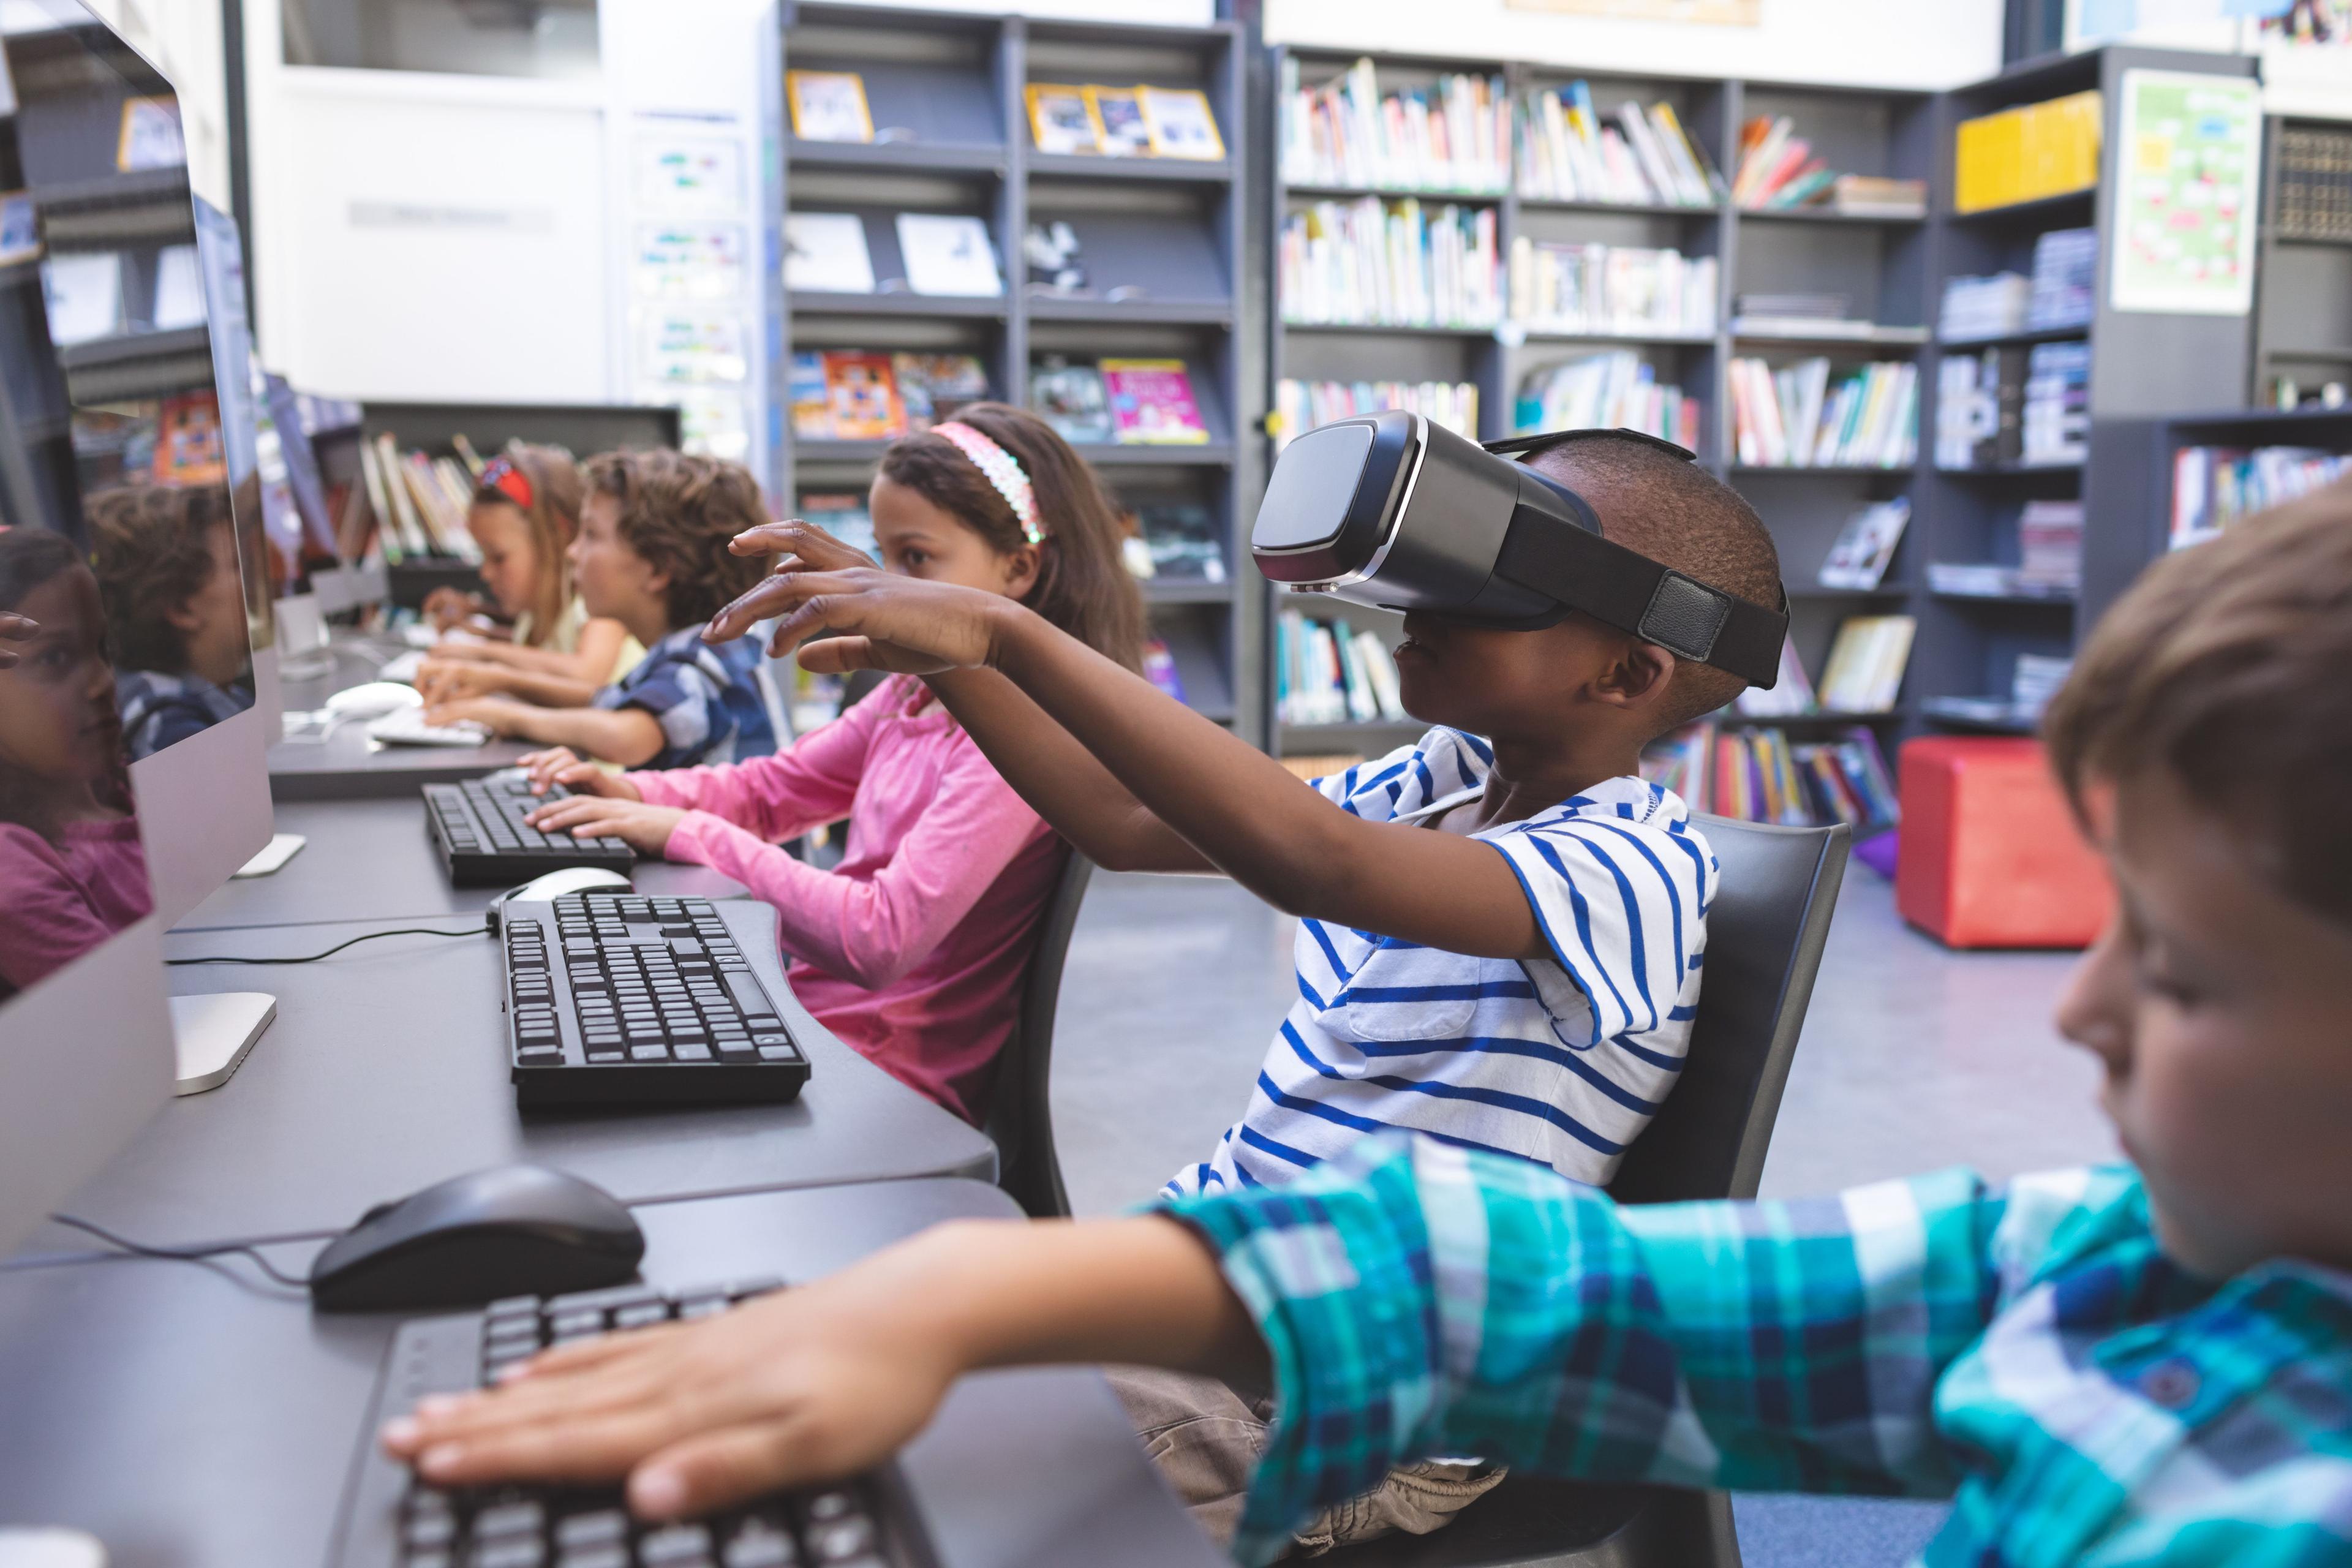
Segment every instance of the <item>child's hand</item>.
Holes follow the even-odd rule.
[[[486,662],[457,662],[436,656],[421,664],[414,685],[429,704],[494,694],[505,689],[508,677],[499,667]]]
[[[536,710],[509,697],[487,696],[431,703],[425,709],[425,722],[437,727],[467,720],[483,725],[497,736],[514,735]]]
[[[485,606],[479,597],[448,586],[434,588],[421,606],[422,616],[438,631],[446,631],[484,612]]]
[[[1018,608],[1013,602],[982,591],[900,576],[857,565],[813,571],[798,563],[828,551],[853,557],[856,553],[803,523],[786,522],[748,531],[733,542],[739,552],[780,554],[786,563],[721,611],[704,632],[705,640],[717,643],[742,636],[757,620],[783,616],[771,644],[771,654],[778,657],[822,631],[846,634],[807,648],[800,656],[804,668],[827,673],[868,668],[919,675],[989,663],[1000,616]]]
[[[38,633],[38,623],[20,615],[0,613],[0,639],[10,641],[26,641]],[[0,668],[13,668],[20,662],[18,654],[9,649],[0,647]]]
[[[382,1438],[434,1485],[466,1485],[511,1479],[589,1482],[629,1476],[629,1503],[643,1517],[667,1518],[709,1510],[789,1484],[843,1479],[874,1467],[922,1428],[968,1359],[936,1322],[938,1297],[907,1274],[922,1240],[835,1277],[750,1303],[718,1317],[621,1333],[544,1352],[519,1368],[494,1392],[425,1400],[411,1417],[388,1424]]]
[[[642,800],[641,791],[627,777],[583,760],[569,748],[560,746],[525,755],[516,764],[526,770],[531,793],[544,795],[552,786],[562,785],[578,795],[593,795],[625,801]]]
[[[730,552],[740,556],[773,556],[771,572],[832,571],[880,566],[878,562],[838,539],[820,526],[796,518],[750,530],[730,540]]]
[[[683,809],[648,805],[637,800],[578,795],[535,808],[525,820],[541,833],[571,832],[577,838],[612,837],[619,839],[644,857],[664,858],[672,834],[687,814]]]

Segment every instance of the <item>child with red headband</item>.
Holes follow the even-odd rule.
[[[794,994],[822,1024],[897,1077],[965,1118],[976,1121],[997,1055],[1010,1033],[1038,921],[1059,875],[1066,848],[919,680],[897,676],[830,724],[775,754],[731,765],[607,774],[560,747],[526,759],[537,780],[576,792],[532,818],[540,828],[623,838],[641,853],[713,866],[775,906]],[[889,570],[1013,598],[1087,645],[1130,668],[1139,663],[1143,634],[1141,598],[1119,560],[1120,525],[1092,469],[1041,419],[1009,406],[984,403],[887,451],[869,495],[877,544]],[[831,872],[793,858],[779,843],[847,817],[846,854]]]

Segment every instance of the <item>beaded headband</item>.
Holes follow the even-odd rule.
[[[1034,545],[1043,543],[1045,536],[1030,479],[1017,459],[986,434],[961,421],[950,421],[932,426],[931,433],[945,438],[973,462],[1009,505],[1022,526],[1026,542]]]

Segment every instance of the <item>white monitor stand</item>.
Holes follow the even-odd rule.
[[[175,1096],[188,1096],[206,1091],[227,1081],[276,1016],[277,998],[263,993],[239,992],[170,997],[170,1005],[176,1045]]]

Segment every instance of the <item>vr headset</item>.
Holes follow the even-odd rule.
[[[1538,629],[1559,623],[1571,610],[1769,689],[1775,684],[1788,622],[1785,591],[1773,609],[1742,600],[1603,538],[1593,507],[1570,489],[1517,460],[1525,452],[1599,436],[1640,440],[1692,461],[1696,455],[1675,444],[1631,431],[1576,430],[1478,445],[1412,413],[1391,411],[1339,420],[1298,436],[1282,453],[1269,481],[1250,540],[1255,563],[1266,577],[1298,591],[1327,594],[1365,605],[1428,613],[1512,629]]]

